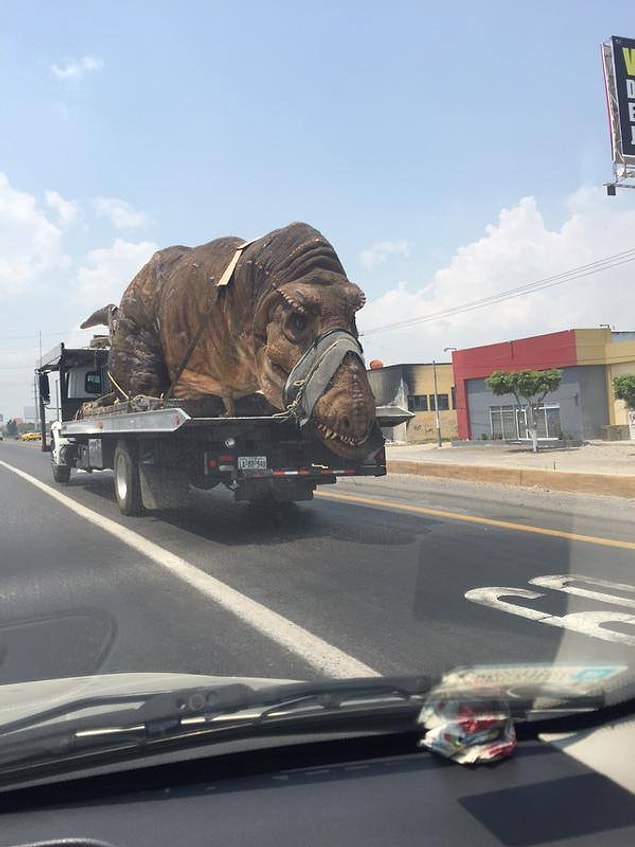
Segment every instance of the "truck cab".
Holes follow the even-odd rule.
[[[105,340],[98,336],[89,348],[68,348],[62,342],[42,357],[38,368],[39,386],[40,420],[42,424],[42,450],[47,451],[45,427],[45,410],[51,403],[51,393],[49,375],[53,373],[59,373],[58,418],[62,421],[73,420],[84,403],[106,394],[110,391],[107,363],[108,359],[108,348]]]

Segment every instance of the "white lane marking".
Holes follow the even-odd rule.
[[[505,597],[517,597],[528,600],[536,600],[546,595],[526,589],[500,586],[471,589],[465,593],[465,598],[469,601],[554,627],[562,628],[584,635],[606,641],[624,644],[635,648],[635,615],[613,611],[587,611],[558,616],[549,615],[544,612],[501,599]],[[539,577],[529,581],[534,584],[543,584],[543,581],[555,580],[548,586],[557,590],[557,577]],[[615,624],[627,625],[634,628],[634,634],[623,633],[610,628]],[[616,583],[612,586],[624,590],[631,590],[635,592],[635,587]],[[614,595],[601,595],[611,598],[603,602],[614,602]],[[563,590],[567,591],[568,585]]]
[[[617,590],[635,595],[635,586],[619,583],[613,583],[607,580],[572,574],[566,575],[554,575],[538,577],[529,580],[530,584],[552,589],[572,595],[596,600],[603,603],[607,603],[635,608],[635,597],[632,599],[613,594],[591,590],[579,587],[571,583],[581,583],[593,586]]]
[[[531,600],[540,598],[545,595],[525,589],[498,587],[484,587],[470,590],[465,593],[465,598],[473,602],[533,620],[542,621],[549,616],[540,611],[501,600],[500,596],[513,597],[518,597]]]
[[[0,460],[0,466],[20,477],[76,514],[108,533],[154,562],[175,576],[238,617],[242,621],[303,660],[317,671],[331,677],[380,676],[378,672],[265,606],[255,601],[212,576],[205,573],[187,561],[112,520],[102,516],[12,465]]]

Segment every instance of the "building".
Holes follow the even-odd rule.
[[[458,432],[452,363],[434,363],[408,364],[374,367],[368,371],[369,381],[378,406],[396,406],[413,412],[413,417],[407,422],[383,430],[385,437],[394,442],[418,443],[437,440],[437,418],[435,400],[435,393],[438,400],[439,413],[438,418],[443,439],[456,439]],[[436,393],[435,388],[435,370],[436,374]]]
[[[485,379],[495,370],[513,371],[558,368],[564,373],[558,390],[547,396],[539,413],[538,432],[541,438],[569,438],[575,440],[628,437],[628,414],[623,402],[615,400],[612,383],[615,376],[635,372],[635,332],[614,332],[607,328],[575,329],[453,352],[454,381],[456,388],[456,409],[459,438],[472,440],[496,438],[514,440],[528,437],[524,410],[518,407],[512,395],[496,397],[486,388]]]

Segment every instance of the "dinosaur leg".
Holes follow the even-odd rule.
[[[129,398],[141,394],[152,396],[159,396],[169,387],[169,378],[164,364],[159,340],[153,331],[140,327],[132,320],[120,312],[114,341],[109,356],[109,370],[115,383],[118,395],[125,393]]]

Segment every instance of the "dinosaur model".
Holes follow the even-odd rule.
[[[309,405],[307,419],[320,439],[339,456],[354,458],[361,455],[375,423],[375,403],[361,355],[354,316],[366,300],[360,288],[349,281],[332,245],[315,229],[304,223],[294,223],[246,244],[238,237],[224,237],[194,248],[176,246],[158,251],[128,285],[118,308],[111,303],[96,312],[82,324],[82,328],[107,323],[112,336],[108,370],[119,398],[165,395],[184,400],[215,396],[222,398],[228,415],[233,414],[235,399],[260,392],[276,410],[284,410],[298,393],[296,371],[305,377],[314,365],[303,366],[309,355],[333,359]],[[335,361],[331,356],[337,343],[341,348]]]

